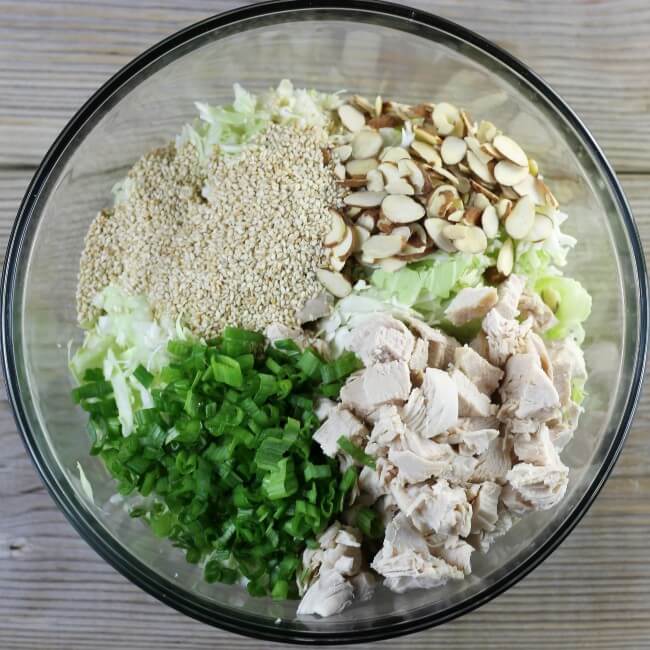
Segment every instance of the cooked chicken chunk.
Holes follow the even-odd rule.
[[[470,321],[484,317],[491,308],[497,303],[498,297],[497,290],[492,287],[478,287],[476,288],[465,288],[459,291],[446,308],[445,313],[446,318],[455,326],[461,326]]]
[[[530,418],[544,420],[552,416],[560,406],[559,396],[553,384],[542,368],[538,356],[531,354],[515,354],[507,361],[505,379],[500,389],[503,404],[500,410],[500,417],[514,417],[519,419]]]
[[[379,314],[354,329],[347,341],[345,347],[355,353],[367,367],[375,363],[391,361],[409,361],[414,348],[415,338],[406,326],[400,321],[388,315]]]
[[[365,466],[361,470],[358,480],[358,486],[361,492],[360,500],[370,506],[381,497],[390,493],[390,485],[397,475],[398,471],[396,467],[385,458],[379,456],[375,461],[375,469]]]
[[[495,391],[503,377],[503,371],[490,363],[473,349],[467,346],[463,346],[455,349],[454,354],[454,365],[467,376],[476,387],[483,393],[489,396]]]
[[[423,372],[426,368],[428,364],[429,354],[429,343],[424,339],[418,338],[415,342],[412,354],[409,360],[409,368],[415,372]]]
[[[449,536],[439,543],[431,547],[431,552],[436,556],[444,560],[449,564],[461,570],[466,575],[471,574],[471,555],[475,549],[465,541],[456,536]]]
[[[492,405],[489,397],[480,391],[470,380],[466,375],[456,368],[454,368],[450,371],[450,375],[456,387],[458,395],[458,414],[462,417],[478,416],[487,417],[495,413],[496,407]]]
[[[326,342],[319,338],[310,338],[302,329],[291,328],[279,323],[273,323],[264,330],[265,336],[272,345],[276,341],[288,339],[292,340],[303,350],[308,347],[314,348],[323,358],[328,359],[330,355],[329,347]]]
[[[428,368],[425,373],[422,390],[426,411],[423,436],[432,437],[447,429],[455,423],[458,417],[459,399],[458,390],[455,384],[446,372],[433,368]]]
[[[327,617],[341,613],[354,599],[354,585],[335,570],[329,569],[323,571],[316,580],[308,589],[300,601],[296,612],[298,616],[303,616],[316,614],[322,617]]]
[[[446,369],[449,364],[453,361],[454,350],[460,345],[457,340],[438,329],[433,328],[422,321],[411,317],[407,322],[416,335],[425,340],[428,344],[428,366],[434,368]]]
[[[451,444],[458,445],[459,454],[466,456],[476,456],[481,455],[487,452],[491,441],[495,439],[499,436],[499,429],[487,429],[469,430],[459,429],[453,427],[446,440]]]
[[[494,366],[502,367],[511,355],[527,347],[525,339],[532,326],[532,320],[527,320],[522,323],[514,319],[505,318],[495,306],[486,316],[483,321],[482,326],[486,336],[487,358]]]
[[[313,438],[321,447],[324,454],[330,457],[334,457],[338,450],[338,439],[342,436],[352,441],[357,445],[364,441],[368,433],[366,426],[349,411],[341,406],[331,412],[329,416],[321,426],[314,434]]]
[[[500,483],[505,483],[506,476],[512,465],[510,457],[510,445],[508,440],[502,436],[493,440],[489,444],[487,452],[479,457],[477,465],[470,479],[473,482],[482,482],[488,480]]]
[[[491,481],[485,481],[479,487],[477,496],[472,502],[472,520],[471,529],[473,533],[481,531],[492,531],[495,527],[498,517],[498,505],[502,487],[496,483]]]
[[[540,424],[538,429],[535,433],[529,434],[520,434],[515,437],[514,444],[514,451],[517,457],[521,461],[535,465],[544,466],[557,465],[561,464],[558,452],[553,443],[548,427],[544,424]]]
[[[551,309],[547,306],[536,292],[526,289],[524,289],[519,300],[518,307],[520,314],[523,318],[531,317],[533,321],[533,326],[536,331],[544,332],[552,327],[557,323],[557,319]]]
[[[499,285],[498,292],[498,300],[494,309],[500,313],[505,319],[515,319],[519,314],[518,305],[520,301],[526,282],[524,278],[517,275],[511,274],[504,282]]]
[[[555,506],[565,494],[568,482],[568,469],[565,465],[538,466],[527,463],[517,463],[507,474],[507,484],[504,488],[502,495],[503,502],[514,514],[521,515],[531,510],[545,510]]]
[[[327,398],[318,398],[315,403],[314,412],[320,422],[322,422],[327,419],[332,412],[337,406],[336,402]]]

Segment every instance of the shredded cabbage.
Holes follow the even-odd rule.
[[[92,368],[101,368],[105,379],[112,384],[123,434],[128,436],[133,428],[133,415],[136,410],[153,406],[153,399],[150,392],[133,376],[133,372],[140,364],[154,375],[170,362],[166,344],[173,339],[187,339],[191,334],[179,323],[174,323],[169,317],[162,317],[158,322],[154,319],[146,298],[139,296],[129,296],[118,287],[108,286],[98,294],[92,304],[103,312],[86,334],[82,345],[73,356],[69,363],[71,371],[78,382],[82,382],[85,371]]]
[[[584,331],[582,324],[591,314],[592,300],[589,294],[579,282],[573,279],[560,276],[547,276],[537,280],[534,287],[541,295],[544,290],[553,290],[558,299],[558,306],[554,313],[559,322],[544,334],[548,339],[561,339],[572,335],[579,344],[584,340]]]

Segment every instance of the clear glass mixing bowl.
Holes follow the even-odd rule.
[[[311,2],[260,4],[209,19],[166,39],[125,67],[92,97],[66,127],[44,159],[23,201],[11,239],[4,271],[2,336],[4,369],[16,418],[28,449],[51,494],[81,535],[120,572],[162,601],[205,622],[243,634],[284,641],[329,643],[367,641],[401,634],[441,623],[484,603],[524,576],[555,548],[579,520],[603,484],[623,444],[639,394],[647,345],[647,278],[637,232],[619,184],[592,137],[563,101],[527,68],[494,45],[450,22],[409,8],[371,2]],[[586,357],[590,373],[589,394],[578,432],[563,457],[572,470],[567,498],[555,509],[528,517],[495,545],[487,556],[475,555],[473,576],[439,589],[397,595],[381,589],[373,600],[352,607],[330,620],[297,620],[294,603],[250,598],[242,588],[202,582],[200,569],[186,563],[182,554],[154,537],[140,521],[130,519],[122,506],[111,501],[115,487],[100,463],[89,457],[84,414],[71,403],[67,361],[69,341],[79,342],[82,334],[75,324],[75,283],[85,232],[98,210],[110,203],[110,188],[142,153],[169,140],[195,115],[193,101],[228,102],[235,81],[254,91],[264,90],[286,76],[298,85],[331,90],[345,89],[407,101],[444,100],[466,107],[475,118],[490,119],[508,131],[538,162],[570,218],[567,230],[580,240],[568,272],[584,283],[593,297],[593,312],[587,326]],[[96,502],[91,504],[80,488],[76,464],[80,459],[94,490]]]

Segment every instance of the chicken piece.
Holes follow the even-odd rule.
[[[482,455],[488,451],[490,442],[499,436],[499,431],[496,429],[485,429],[471,430],[457,429],[454,427],[447,438],[447,443],[459,446],[459,454],[466,456]]]
[[[532,326],[532,321],[529,319],[521,323],[514,319],[505,318],[495,307],[486,316],[483,321],[482,326],[486,336],[487,352],[486,358],[495,366],[502,367],[511,355],[526,348],[526,337]]]
[[[392,483],[391,492],[401,511],[408,516],[415,529],[425,535],[434,534],[467,536],[470,532],[471,524],[472,509],[467,499],[465,491],[462,487],[453,487],[445,480],[439,480],[433,486],[426,484],[421,484],[404,487]]]
[[[428,364],[429,354],[429,346],[428,342],[421,338],[417,338],[414,345],[413,351],[408,363],[411,371],[418,372],[423,372],[426,368]]]
[[[386,455],[388,448],[395,439],[404,434],[405,430],[405,425],[401,418],[397,407],[393,405],[383,405],[372,414],[374,423],[365,450],[370,455],[375,456]]]
[[[507,510],[503,504],[499,504],[497,521],[491,531],[481,531],[475,534],[472,534],[468,540],[475,548],[483,553],[487,553],[492,544],[500,537],[504,536],[512,527],[518,518],[511,512]]]
[[[447,373],[441,370],[433,368],[427,368],[422,385],[422,395],[424,399],[426,413],[423,427],[419,427],[418,432],[426,437],[430,438],[447,429],[455,423],[458,417],[459,401],[458,390],[455,384]]]
[[[461,326],[473,320],[484,317],[490,309],[496,305],[498,298],[497,290],[492,287],[477,287],[475,288],[467,288],[461,289],[448,305],[444,312],[447,319],[455,326]]]
[[[456,368],[450,369],[450,375],[456,387],[458,395],[458,414],[462,417],[469,417],[473,416],[488,417],[496,412],[496,408],[491,402],[489,397],[480,391],[470,380],[466,375]]]
[[[552,343],[549,347],[549,353],[553,370],[553,381],[559,396],[560,402],[563,407],[567,407],[571,401],[572,383],[574,378],[586,379],[587,376],[583,353],[576,343],[571,338],[567,338],[562,341]]]
[[[337,406],[336,402],[327,398],[318,398],[315,403],[314,412],[321,423],[328,418],[331,413],[335,410]]]
[[[423,537],[413,528],[408,519],[403,513],[398,513],[387,526],[383,546],[373,560],[371,567],[384,578],[384,586],[397,593],[403,593],[409,589],[431,588],[445,584],[450,579],[462,579],[463,572],[439,558],[432,555]]]
[[[480,531],[493,531],[498,518],[498,504],[502,489],[500,485],[491,481],[484,481],[478,488],[478,492],[475,498],[472,502],[472,517],[471,530],[473,534]]]
[[[520,434],[515,437],[514,442],[514,451],[519,461],[541,466],[561,465],[561,463],[558,452],[553,443],[548,427],[544,424],[540,424],[538,430],[532,434]]]
[[[520,297],[518,305],[518,311],[523,318],[531,317],[533,322],[533,329],[538,332],[544,332],[554,326],[558,322],[552,310],[544,303],[539,294],[534,291],[528,289],[524,289]]]
[[[297,609],[297,616],[303,616],[316,614],[322,617],[327,617],[341,613],[354,600],[354,588],[352,582],[346,579],[334,569],[329,569],[322,572],[302,597]]]
[[[401,409],[401,418],[408,429],[423,437],[426,437],[427,429],[427,412],[425,399],[421,388],[413,388],[406,403]]]
[[[333,296],[328,292],[323,292],[314,298],[308,300],[304,305],[297,313],[296,317],[300,324],[308,323],[327,316],[332,312],[333,300]]]
[[[364,570],[349,578],[349,582],[352,584],[354,592],[354,601],[363,602],[371,599],[374,593],[376,586],[376,578],[369,570]]]
[[[498,286],[498,300],[494,309],[505,319],[515,319],[519,314],[518,306],[526,283],[525,278],[512,274]]]
[[[339,407],[332,411],[327,419],[314,434],[313,438],[321,447],[325,456],[334,457],[339,450],[338,443],[338,439],[343,436],[358,445],[367,437],[368,431],[365,425],[350,412],[345,408]]]
[[[442,559],[452,566],[462,571],[466,575],[471,574],[471,555],[475,549],[465,541],[455,536],[451,536],[433,545],[430,544],[430,549],[433,555]]]
[[[409,318],[407,322],[410,327],[418,336],[426,341],[429,347],[428,354],[428,366],[433,368],[446,369],[453,360],[454,350],[460,345],[456,339],[448,335],[441,330],[433,328],[417,318]]]
[[[502,483],[506,481],[506,476],[512,465],[510,455],[510,445],[508,441],[505,437],[497,437],[489,443],[487,452],[479,457],[477,465],[472,474],[469,480],[473,482],[482,482],[487,480]]]
[[[288,339],[293,340],[298,346],[302,350],[308,347],[315,349],[323,358],[328,359],[331,357],[329,347],[325,341],[319,338],[312,338],[305,334],[303,330],[296,328],[291,328],[279,323],[272,323],[265,329],[264,333],[269,343],[274,344],[276,341]]]
[[[503,377],[503,371],[499,368],[493,365],[471,348],[466,345],[461,347],[456,348],[454,352],[454,365],[467,376],[476,387],[483,393],[489,396],[495,391]]]
[[[503,490],[502,499],[507,508],[517,515],[522,515],[531,510],[547,510],[557,504],[563,497],[567,489],[569,469],[562,464],[549,466],[538,466],[527,463],[517,463],[506,475],[507,483]]]
[[[377,501],[380,497],[390,493],[390,484],[396,479],[398,472],[397,468],[385,458],[381,457],[375,459],[375,469],[365,466],[362,469],[359,475],[358,484],[361,494],[359,500],[366,505],[371,505]]]
[[[541,337],[532,331],[527,334],[525,341],[527,346],[520,351],[522,352],[534,354],[538,356],[542,368],[552,381],[554,380],[553,369],[552,362],[545,344]]]
[[[469,347],[477,353],[481,357],[487,360],[490,354],[490,350],[487,338],[485,331],[482,328],[470,342]]]
[[[352,375],[340,391],[340,398],[343,404],[364,418],[379,406],[386,403],[399,403],[407,400],[411,387],[408,365],[403,361],[392,361],[374,364],[357,374]]]
[[[435,476],[439,468],[439,462],[430,460],[416,454],[409,450],[404,450],[391,448],[388,453],[388,459],[399,471],[398,477],[404,484],[412,484],[422,482],[433,476]]]
[[[546,420],[553,416],[560,407],[560,403],[558,393],[550,379],[544,372],[536,355],[526,353],[512,355],[506,365],[506,375],[500,389],[502,404],[499,414],[500,418],[513,417],[519,419],[531,418],[541,420]]]
[[[386,314],[378,314],[352,330],[351,334],[346,342],[345,347],[356,354],[367,367],[379,362],[396,361],[409,361],[414,348],[415,338],[408,328],[400,321]]]

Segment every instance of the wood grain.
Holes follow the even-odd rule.
[[[0,0],[0,165],[35,165],[61,128],[86,98],[116,70],[156,41],[182,27],[214,13],[246,3],[229,0],[168,0],[128,2],[124,0],[18,0]],[[485,3],[474,0],[413,0],[413,5],[455,20],[501,44],[546,78],[582,116],[619,172],[650,172],[650,88],[647,82],[650,65],[650,4],[645,0],[546,1],[494,0]]]
[[[46,493],[21,444],[5,398],[0,396],[0,547],[0,647],[6,650],[45,648],[53,650],[131,650],[185,648],[189,650],[220,647],[250,650],[264,646],[258,642],[216,630],[176,613],[137,589],[98,557],[68,524]],[[426,650],[438,644],[453,649],[476,647],[476,638],[481,638],[481,647],[500,649],[538,648],[633,649],[650,647],[650,566],[647,546],[650,528],[650,387],[647,388],[628,442],[614,472],[589,514],[552,557],[514,588],[482,608],[450,624],[402,639],[373,646]],[[31,176],[27,171],[0,171],[0,243],[3,247],[21,195]],[[650,253],[650,204],[647,175],[624,175],[622,179],[646,244],[646,254]]]

